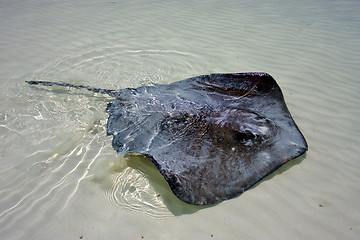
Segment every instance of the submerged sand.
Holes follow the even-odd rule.
[[[357,239],[360,234],[360,187],[359,161],[360,117],[359,97],[360,87],[360,39],[359,18],[360,5],[359,1],[271,1],[86,1],[6,1],[0,2],[0,81],[1,85],[0,128],[0,233],[3,239],[241,239]],[[289,109],[308,142],[309,150],[304,156],[292,161],[239,197],[205,208],[187,205],[176,199],[161,176],[146,158],[139,156],[118,156],[111,146],[111,137],[106,135],[106,105],[110,98],[81,91],[67,91],[60,88],[50,89],[30,87],[23,82],[31,80],[60,81],[97,87],[115,89],[160,83],[169,83],[202,74],[250,71],[268,72],[276,79],[282,90]]]

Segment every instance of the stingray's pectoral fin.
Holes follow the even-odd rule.
[[[115,90],[104,89],[98,88],[94,88],[89,86],[81,85],[75,85],[67,83],[62,83],[46,81],[26,81],[28,84],[33,85],[53,86],[59,86],[71,88],[80,89],[85,89],[91,92],[97,93],[106,94],[113,97],[117,97],[117,93],[119,93]]]

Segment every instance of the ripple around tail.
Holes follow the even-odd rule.
[[[130,87],[138,87],[139,85],[150,85],[154,83],[167,83],[165,82],[180,80],[189,76],[196,70],[198,58],[195,54],[168,49],[149,49],[145,50],[137,49],[125,49],[121,47],[113,46],[114,47],[95,48],[85,51],[80,54],[63,58],[53,63],[38,71],[31,80],[69,82],[76,85],[82,84],[89,85],[97,85],[92,87],[98,87],[110,89],[118,89]],[[198,69],[199,74],[204,72],[200,69]],[[181,74],[179,75],[179,69],[181,69]]]

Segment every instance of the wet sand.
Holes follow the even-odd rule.
[[[250,239],[357,239],[360,234],[360,187],[359,161],[360,117],[359,97],[360,87],[360,40],[359,17],[360,3],[356,1],[293,1],[198,1],[35,1],[1,1],[0,6],[0,82],[1,86],[0,137],[0,232],[3,239]],[[240,196],[211,207],[198,207],[185,204],[174,197],[165,181],[147,159],[141,156],[120,156],[112,149],[110,136],[106,136],[106,104],[112,98],[79,90],[53,89],[30,87],[24,81],[35,80],[60,81],[103,88],[116,89],[160,83],[164,84],[203,74],[250,71],[268,72],[276,79],[282,90],[289,110],[308,142],[309,150],[305,155],[289,163]]]

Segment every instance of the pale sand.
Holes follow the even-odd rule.
[[[360,234],[360,178],[359,169],[360,109],[359,104],[360,80],[360,1],[355,1],[255,1],[42,1],[23,1],[3,0],[0,4],[0,79],[1,83],[0,130],[0,235],[2,239],[262,239],[357,239]],[[134,156],[128,161],[115,153],[111,146],[111,137],[106,136],[106,104],[109,98],[80,91],[67,92],[57,87],[54,91],[30,87],[23,82],[29,80],[61,81],[114,89],[159,83],[170,83],[203,73],[262,71],[272,74],[282,89],[289,109],[308,142],[309,150],[306,155],[288,164],[239,197],[208,208],[199,208],[184,204],[175,198],[156,169],[140,156]]]

